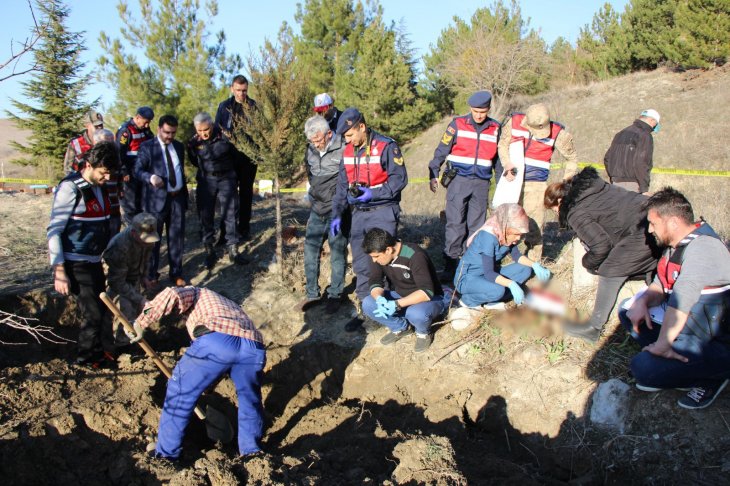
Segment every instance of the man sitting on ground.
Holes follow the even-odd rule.
[[[687,395],[678,401],[679,406],[689,409],[701,409],[709,406],[728,383],[730,376],[730,252],[710,226],[702,220],[695,222],[691,205],[682,194],[671,188],[665,188],[652,196],[647,202],[647,217],[651,231],[659,244],[667,247],[657,267],[657,276],[648,289],[625,310],[623,304],[619,316],[621,322],[644,348],[631,362],[631,370],[637,382],[637,388],[643,391],[655,391],[668,388],[692,388]],[[653,320],[649,309],[656,306],[663,307],[663,319],[658,318],[659,313],[654,313]]]
[[[371,294],[363,300],[362,308],[365,315],[389,328],[390,332],[381,339],[381,343],[385,345],[393,343],[412,333],[414,327],[417,337],[414,352],[423,352],[430,346],[432,339],[430,332],[431,323],[445,312],[448,306],[448,301],[441,287],[433,264],[425,251],[415,244],[403,243],[385,230],[376,228],[368,231],[365,235],[362,246],[364,252],[372,258],[369,285]],[[384,290],[384,279],[387,279],[390,290]]]

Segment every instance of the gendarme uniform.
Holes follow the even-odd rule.
[[[395,141],[368,128],[367,140],[362,147],[356,148],[351,144],[346,145],[340,166],[336,190],[332,203],[332,219],[340,218],[345,210],[349,208],[352,213],[352,219],[350,239],[353,257],[353,268],[357,277],[356,295],[361,301],[369,295],[370,256],[364,253],[361,247],[366,232],[374,228],[381,228],[393,235],[396,235],[400,211],[401,192],[409,182],[402,152]],[[356,108],[347,108],[340,118],[337,132],[340,136],[364,120],[362,115]],[[355,183],[368,187],[372,192],[372,198],[366,202],[357,202],[347,191]]]
[[[529,106],[525,113],[515,113],[504,123],[498,145],[498,152],[502,166],[510,165],[509,146],[514,141],[522,141],[524,148],[525,165],[523,193],[520,202],[531,220],[530,231],[525,238],[531,260],[540,260],[542,251],[542,227],[545,221],[543,200],[551,167],[552,157],[556,148],[566,160],[564,178],[572,177],[577,171],[577,154],[574,147],[572,135],[559,123],[549,119],[549,110],[543,103]]]
[[[47,234],[51,267],[62,263],[69,279],[70,291],[76,297],[82,321],[78,339],[78,355],[81,360],[90,361],[100,358],[103,352],[101,338],[104,307],[98,296],[104,289],[105,279],[101,260],[101,256],[109,240],[110,201],[104,186],[93,186],[75,171],[62,180],[58,186],[54,199]]]
[[[453,168],[457,174],[448,186],[445,206],[446,220],[444,253],[449,272],[453,271],[464,251],[466,239],[483,225],[486,219],[490,181],[492,174],[493,163],[497,156],[497,147],[500,125],[496,120],[487,117],[482,124],[476,124],[471,113],[463,116],[455,117],[448,126],[429,164],[429,179],[438,178],[441,167],[446,160],[448,169]],[[483,90],[471,96],[468,101],[469,105],[474,108],[489,108],[491,104],[491,94]]]
[[[213,245],[215,238],[214,218],[216,202],[220,205],[222,223],[226,229],[226,245],[230,247],[237,244],[239,240],[237,225],[239,206],[238,194],[236,190],[238,183],[234,165],[238,152],[234,146],[218,127],[214,126],[212,136],[207,140],[203,140],[196,134],[188,141],[187,148],[189,158],[192,164],[198,168],[197,186],[197,193],[203,230],[203,242],[207,245]]]
[[[134,176],[134,168],[139,147],[142,143],[155,137],[151,130],[138,128],[131,118],[121,125],[116,134],[116,139],[119,145],[121,163],[121,177],[129,177],[128,181],[123,183],[124,196],[120,202],[124,211],[124,225],[130,226],[134,216],[142,211],[141,202],[141,186]],[[137,110],[138,114],[151,121],[154,117],[154,111],[148,107],[142,107]]]

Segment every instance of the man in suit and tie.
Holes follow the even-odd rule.
[[[169,274],[170,280],[174,285],[183,286],[187,285],[182,272],[185,225],[185,212],[188,206],[188,194],[184,171],[184,145],[175,139],[179,121],[173,115],[165,115],[159,118],[157,137],[144,142],[139,149],[135,166],[135,177],[143,185],[142,196],[142,206],[145,211],[156,216],[158,225],[158,234],[162,235],[162,228],[166,226],[169,264],[170,268]],[[160,243],[158,240],[153,250],[149,267],[149,280],[156,282],[159,278]]]

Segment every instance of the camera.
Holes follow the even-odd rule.
[[[358,182],[354,182],[348,187],[348,192],[351,197],[356,198],[360,196],[363,192],[360,187],[367,187],[367,184]]]

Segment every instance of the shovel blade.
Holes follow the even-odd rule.
[[[214,408],[206,405],[205,427],[208,437],[212,440],[226,444],[232,441],[234,436],[234,432],[231,424],[226,415]]]

